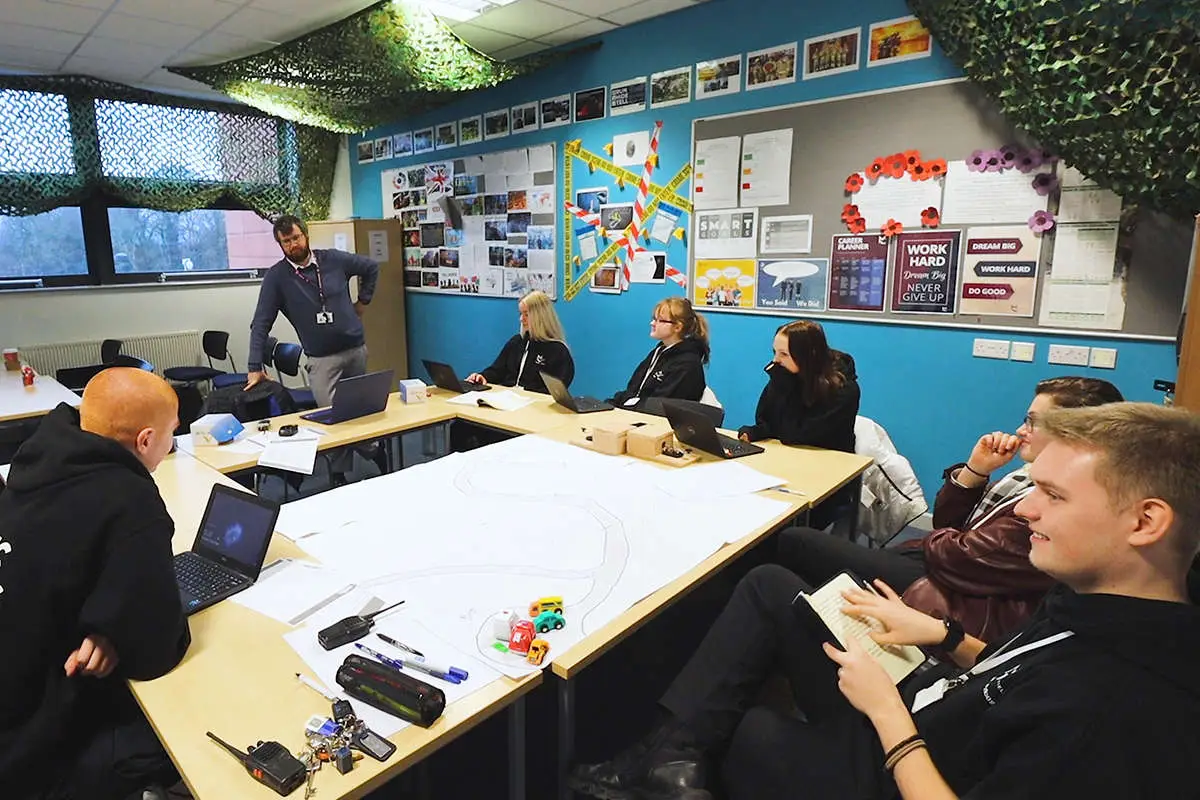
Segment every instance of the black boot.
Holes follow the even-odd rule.
[[[705,790],[706,772],[703,753],[694,746],[686,729],[677,722],[671,721],[657,728],[637,743],[609,761],[596,764],[576,765],[568,776],[568,783],[572,789],[580,793],[605,800],[709,800],[712,795]]]

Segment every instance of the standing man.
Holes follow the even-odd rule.
[[[263,280],[251,327],[247,389],[268,377],[263,370],[263,348],[278,313],[282,312],[295,329],[308,359],[311,386],[318,406],[331,406],[338,379],[366,373],[367,353],[362,316],[374,293],[379,271],[379,265],[370,259],[337,250],[310,250],[306,224],[296,216],[284,215],[274,223],[273,233],[285,257],[270,268]],[[358,301],[351,301],[349,288],[350,276],[358,276]]]

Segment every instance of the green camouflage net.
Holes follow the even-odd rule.
[[[0,82],[0,215],[29,216],[63,206],[78,205],[92,196],[104,196],[112,203],[176,212],[208,207],[219,202],[244,206],[265,216],[302,209],[327,213],[338,139],[334,133],[301,127],[255,110],[229,104],[209,103],[149,92],[82,76],[7,77]]]
[[[1130,203],[1141,203],[1180,218],[1189,217],[1200,208],[1200,44],[1197,38],[1198,0],[988,0],[907,0],[910,7],[954,62],[1000,106],[1006,118],[1048,149]]]
[[[425,7],[384,0],[350,17],[262,53],[211,66],[169,67],[170,71],[208,85],[242,102],[289,120],[344,133],[357,133],[447,104],[461,92],[489,87],[535,70],[566,55],[561,53],[506,63],[493,60],[465,44]]]

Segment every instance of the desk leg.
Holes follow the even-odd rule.
[[[575,733],[574,722],[575,707],[574,682],[556,677],[558,696],[558,721],[559,781],[558,794],[560,800],[571,800],[573,793],[567,783],[567,776],[574,760]]]
[[[509,800],[526,800],[526,701],[523,695],[508,708],[509,787]]]

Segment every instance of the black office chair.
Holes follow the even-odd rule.
[[[66,388],[81,395],[88,382],[96,375],[111,365],[101,364],[63,368],[56,370],[55,379]]]
[[[278,342],[274,349],[273,358],[277,373],[294,377],[301,375],[300,360],[303,353],[302,348],[298,344],[286,342]],[[294,389],[289,387],[288,391],[298,409],[305,410],[316,408],[317,404],[313,392],[307,386],[307,378],[303,377],[306,387],[302,389]]]
[[[101,366],[106,367],[112,366],[119,367],[130,367],[151,372],[155,370],[154,365],[146,360],[139,357],[123,354],[119,354],[110,362]]]
[[[216,380],[220,376],[230,375],[224,370],[213,367],[213,360],[228,361],[235,372],[237,368],[228,350],[229,333],[224,331],[209,330],[202,333],[202,349],[208,361],[208,366],[179,366],[166,369],[163,374],[168,380],[186,384],[210,381],[215,389],[222,385],[229,385],[238,381],[236,377],[219,385]],[[246,382],[244,372],[241,376],[241,382]]]
[[[112,364],[120,353],[123,346],[123,341],[115,339],[104,339],[101,344],[100,355],[101,353],[100,362],[103,364]]]

